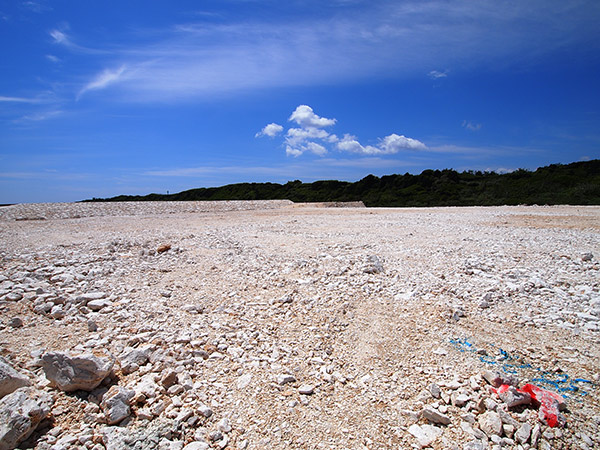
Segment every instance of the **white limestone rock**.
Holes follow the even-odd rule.
[[[500,436],[502,432],[502,421],[498,413],[492,411],[488,411],[479,416],[478,420],[481,430],[489,436],[496,435]]]
[[[105,414],[108,425],[113,425],[120,422],[130,415],[131,412],[130,407],[130,400],[135,396],[135,391],[121,386],[112,386],[104,395],[101,403],[101,407]]]
[[[436,424],[446,425],[450,424],[450,419],[447,415],[443,414],[439,411],[430,406],[426,406],[422,411],[422,416],[430,422]]]
[[[17,447],[18,444],[29,437],[43,419],[47,417],[50,412],[51,400],[49,395],[36,390],[30,387],[22,387],[7,395],[0,399],[0,450],[11,450]]]
[[[152,347],[147,346],[142,348],[135,348],[129,347],[125,348],[123,352],[119,358],[120,363],[122,372],[126,375],[134,372],[147,362],[152,351]]]
[[[28,377],[15,370],[4,358],[0,357],[0,399],[22,387],[30,386],[31,382]]]
[[[408,428],[408,432],[416,438],[420,448],[426,447],[431,445],[436,439],[442,435],[442,431],[440,428],[430,425],[421,425],[413,424]]]
[[[72,392],[78,390],[83,390],[90,391],[97,387],[111,371],[115,362],[113,357],[98,357],[92,354],[84,354],[72,357],[65,353],[59,352],[46,352],[41,359],[41,364],[47,378],[51,383],[51,385],[65,392]]]

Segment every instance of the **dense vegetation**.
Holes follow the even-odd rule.
[[[460,173],[454,170],[426,170],[417,176],[409,174],[378,177],[370,175],[354,183],[330,180],[307,183],[292,181],[282,185],[273,183],[242,183],[213,188],[203,188],[193,189],[174,194],[151,194],[143,196],[131,196],[123,195],[107,199],[93,199],[87,201],[142,201],[167,200],[178,201],[201,200],[252,200],[287,199],[297,202],[327,202],[362,201],[369,207],[506,205],[527,204],[547,204],[600,205],[600,159],[563,165],[555,164],[532,171],[521,169],[510,173],[500,174],[493,172],[468,171]]]

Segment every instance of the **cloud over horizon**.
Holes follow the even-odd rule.
[[[288,120],[301,126],[289,128],[285,135],[284,142],[287,155],[297,157],[307,152],[323,157],[329,153],[327,145],[340,152],[347,152],[365,156],[386,155],[395,154],[403,150],[427,150],[427,146],[421,141],[394,133],[379,139],[376,145],[362,145],[355,136],[346,133],[341,140],[336,134],[327,132],[324,128],[331,127],[337,123],[337,119],[318,116],[309,105],[299,105],[291,114]],[[256,133],[255,137],[268,136],[272,137],[283,131],[283,127],[273,123],[264,127],[260,132]]]

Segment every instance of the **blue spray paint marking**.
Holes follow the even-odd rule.
[[[482,362],[489,365],[496,365],[507,374],[518,375],[525,369],[535,370],[538,376],[530,381],[533,383],[542,384],[551,387],[566,397],[573,398],[571,393],[585,396],[589,394],[578,385],[585,384],[596,387],[596,384],[589,380],[581,378],[570,379],[569,374],[546,371],[539,368],[533,368],[531,364],[523,363],[519,364],[517,359],[504,350],[498,347],[498,352],[503,357],[499,360],[482,352],[466,339],[450,339],[450,342],[458,352],[463,352],[474,353],[478,358]],[[491,347],[496,348],[492,343]]]

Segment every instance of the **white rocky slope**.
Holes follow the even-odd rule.
[[[145,449],[260,448],[301,449],[508,448],[589,449],[600,446],[600,207],[546,207],[383,209],[293,208],[289,202],[154,203],[18,205],[0,208],[0,351],[5,363],[7,394],[0,401],[0,448],[28,447],[42,449]],[[488,370],[561,393],[566,396],[565,426],[552,428],[541,421],[535,405],[508,407],[482,376]],[[9,405],[27,396],[29,409],[21,414]]]

